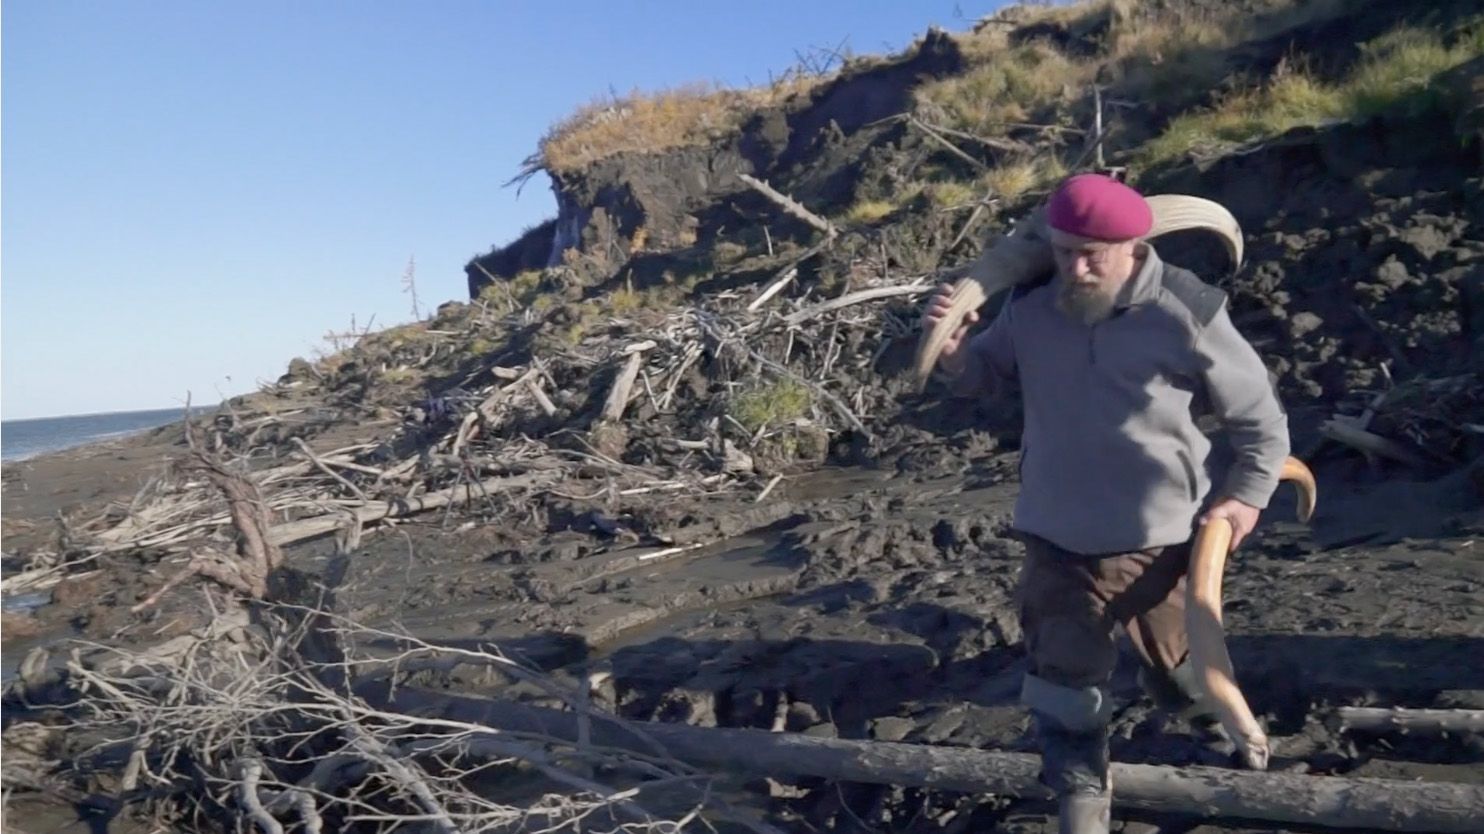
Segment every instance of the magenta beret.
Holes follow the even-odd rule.
[[[1134,189],[1107,176],[1096,174],[1080,174],[1067,179],[1050,198],[1047,208],[1047,222],[1052,228],[1071,234],[1103,241],[1122,241],[1141,237],[1149,232],[1153,224],[1153,214],[1146,200]]]

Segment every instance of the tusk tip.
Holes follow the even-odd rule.
[[[1293,457],[1288,457],[1284,462],[1280,475],[1280,481],[1290,481],[1294,483],[1297,492],[1296,503],[1296,513],[1301,523],[1310,523],[1317,506],[1317,482],[1311,470],[1301,461]]]

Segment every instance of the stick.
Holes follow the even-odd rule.
[[[1320,430],[1325,437],[1367,453],[1383,456],[1411,466],[1422,466],[1426,463],[1421,456],[1388,439],[1345,422],[1331,419],[1324,422]]]
[[[620,420],[630,398],[632,389],[643,361],[643,352],[656,346],[652,340],[625,347],[624,353],[628,355],[625,365],[617,377],[601,412],[601,421],[614,422]]]
[[[269,814],[263,806],[258,795],[258,786],[262,770],[262,764],[255,760],[249,760],[242,763],[239,800],[250,818],[263,830],[264,834],[285,834],[281,824]]]
[[[1087,158],[1099,149],[1107,136],[1109,130],[1105,129],[1094,135],[1078,157],[1068,169],[1075,172],[1086,162]]]
[[[834,238],[838,233],[834,226],[827,220],[811,212],[795,200],[777,191],[766,183],[744,173],[738,173],[739,179],[765,196],[790,214],[824,233],[830,238]]]
[[[643,563],[680,554],[704,547],[705,543],[701,542],[697,542],[688,545],[678,546],[667,548],[647,554],[643,554],[636,557],[638,562]]]
[[[918,295],[932,291],[933,287],[925,283],[900,286],[881,287],[863,290],[823,302],[788,315],[784,320],[786,324],[793,326],[831,311],[870,301],[908,295]]]
[[[350,490],[354,495],[363,501],[369,500],[365,493],[354,484],[328,467],[321,459],[317,457],[306,443],[300,437],[295,437],[291,439],[296,446],[309,460],[316,468]]]
[[[909,123],[923,131],[926,135],[958,157],[968,162],[981,171],[987,171],[990,167],[981,161],[974,158],[955,145],[931,127],[915,117],[909,117]]]
[[[755,499],[755,503],[761,503],[771,492],[784,476],[780,473],[775,475]]]
[[[1477,832],[1480,809],[1484,807],[1484,785],[1318,776],[1289,773],[1115,763],[1112,767],[1113,802],[1117,807],[1211,818],[1229,817],[1342,828],[1395,831]],[[653,751],[636,729],[663,745],[676,759],[696,765],[775,777],[816,777],[831,780],[920,787],[965,793],[1050,798],[1050,792],[1038,782],[1039,756],[914,744],[815,738],[796,733],[773,733],[765,730],[705,728],[677,724],[625,722],[609,717],[592,725],[592,744],[644,753]],[[578,735],[574,713],[504,702],[415,691],[439,717],[473,722],[508,732],[538,733],[572,742]],[[404,688],[399,699],[414,692]]]
[[[692,343],[687,348],[680,363],[671,374],[670,381],[663,396],[659,407],[661,411],[668,408],[685,373],[704,351],[700,345]]]
[[[944,252],[952,251],[967,235],[983,212],[987,205],[987,201],[980,201],[974,208],[969,217],[962,226],[952,242]]]
[[[527,383],[528,389],[544,413],[549,417],[555,415],[557,409],[554,404],[545,393],[538,379],[530,379]]]
[[[1094,128],[1094,136],[1101,136],[1103,132],[1103,117],[1100,87],[1094,83],[1093,87],[1095,111]],[[1099,142],[1096,146],[1096,168],[1101,170],[1105,167],[1103,145]]]
[[[463,419],[455,435],[450,451],[456,455],[464,444],[475,436],[477,432],[476,422],[481,415],[488,422],[493,423],[498,415],[493,408],[513,390],[523,386],[537,375],[538,370],[533,367],[524,372],[520,377],[504,386],[494,390],[472,411]]]
[[[623,368],[615,380],[601,413],[601,419],[610,422],[617,422],[621,417],[631,395],[632,388],[643,360],[642,355],[637,353],[628,356]]]
[[[385,474],[384,470],[373,467],[355,463],[351,461],[326,457],[321,457],[320,462],[329,467],[355,471],[374,476],[381,477]]]
[[[439,508],[452,503],[461,503],[483,494],[525,487],[542,487],[554,484],[562,479],[562,474],[554,471],[538,471],[516,476],[491,478],[475,484],[466,484],[395,503],[372,501],[351,510],[357,523],[364,524],[388,518],[399,518]],[[271,527],[268,540],[277,545],[288,545],[332,532],[342,525],[344,518],[341,514],[300,520]]]
[[[798,275],[797,267],[789,267],[782,276],[772,283],[747,306],[747,311],[751,312],[755,311],[790,283]]]
[[[1390,708],[1341,707],[1336,710],[1335,722],[1341,731],[1352,730],[1366,732],[1390,732],[1394,731],[1424,735],[1443,735],[1451,733],[1471,734],[1484,732],[1484,710],[1446,709],[1412,709]]]
[[[922,124],[946,136],[951,136],[975,142],[996,150],[1011,153],[1019,153],[1023,154],[1032,152],[1034,148],[1025,142],[981,136],[945,127],[941,125],[927,123],[917,119]],[[1078,133],[1085,133],[1082,129],[1063,128],[1059,130]],[[1050,126],[1034,126],[1030,127],[1050,127]]]
[[[312,795],[306,791],[290,787],[289,792],[303,822],[305,834],[322,834],[323,828],[323,822]]]

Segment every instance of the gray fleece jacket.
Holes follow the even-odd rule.
[[[1290,449],[1286,417],[1259,355],[1234,326],[1226,309],[1226,295],[1186,270],[1164,264],[1150,245],[1142,268],[1121,288],[1112,317],[1089,327],[1064,315],[1055,307],[1055,282],[1014,290],[990,325],[968,342],[965,368],[953,385],[960,396],[989,396],[1017,382],[1023,394],[1024,428],[1014,526],[1078,554],[1105,554],[1177,544],[1192,537],[1196,519],[1211,498],[1231,497],[1265,509]],[[1213,493],[1212,443],[1195,424],[1195,408],[1208,408],[1222,420],[1234,457]]]

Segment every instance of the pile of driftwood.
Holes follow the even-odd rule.
[[[1359,451],[1374,464],[1386,460],[1419,469],[1453,468],[1468,463],[1484,446],[1484,423],[1479,422],[1484,410],[1484,380],[1475,374],[1436,378],[1414,378],[1393,386],[1387,365],[1382,365],[1382,376],[1386,384],[1381,390],[1369,395],[1357,414],[1337,413],[1320,427],[1324,439]]]
[[[346,445],[315,449],[291,429],[264,435],[265,427],[285,428],[282,415],[244,413],[239,409],[188,424],[202,427],[202,446],[219,456],[222,468],[253,483],[269,512],[265,536],[279,547],[332,534],[352,549],[366,530],[439,509],[446,521],[529,517],[531,505],[548,497],[589,500],[668,492],[695,496],[776,483],[776,472],[755,468],[750,453],[775,435],[806,427],[826,437],[843,429],[870,438],[870,387],[881,382],[871,369],[894,340],[916,340],[915,315],[891,302],[915,300],[933,288],[928,276],[896,277],[883,270],[831,298],[784,293],[810,251],[759,288],[716,293],[644,323],[617,317],[575,345],[516,363],[487,365],[451,389],[406,404],[404,420],[379,437],[374,423]],[[71,531],[85,558],[118,553],[182,554],[226,530],[232,517],[220,491],[198,472],[177,469],[153,481],[128,502]],[[728,407],[736,394],[781,380],[808,392],[807,413],[744,427]],[[464,343],[531,323],[532,310],[512,310],[492,321],[490,309],[475,305],[462,320],[464,329],[437,328],[438,342]],[[56,565],[39,565],[40,571],[7,580],[7,590],[40,587],[62,575]],[[851,331],[868,331],[877,351],[864,354],[849,348]],[[626,452],[633,438],[642,439],[648,452],[641,463]],[[427,348],[413,347],[408,362],[427,362]]]

